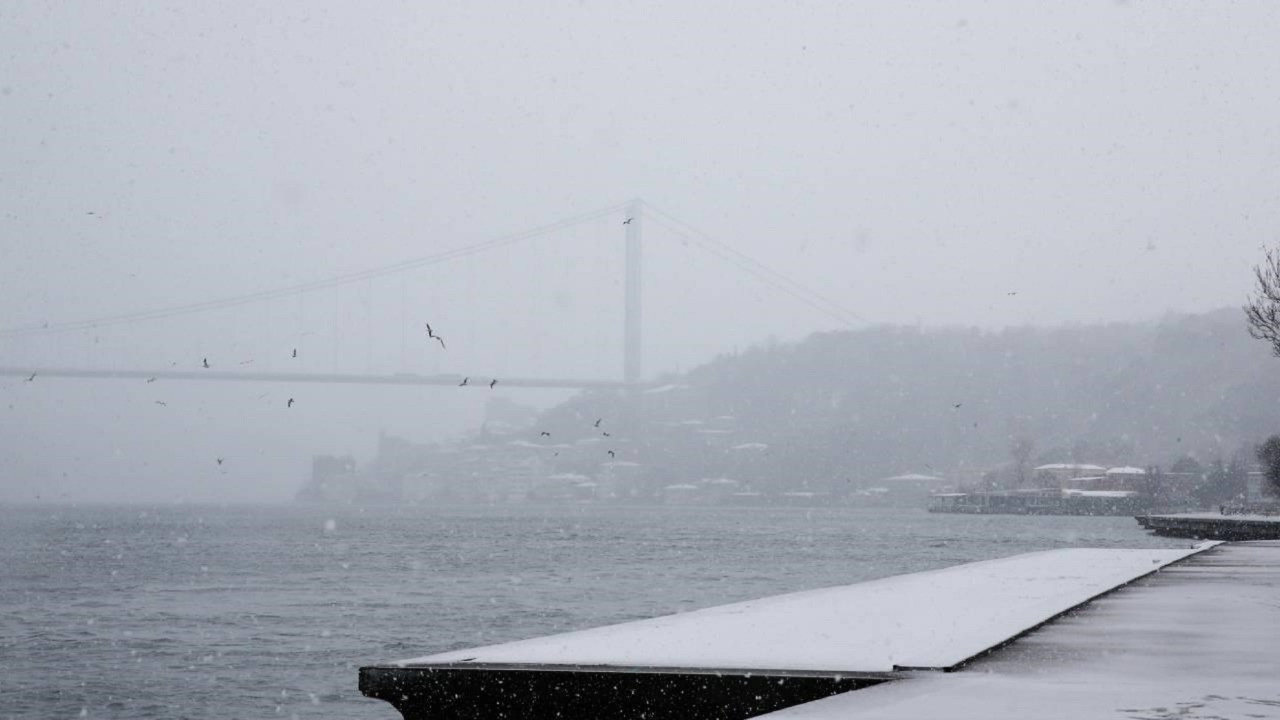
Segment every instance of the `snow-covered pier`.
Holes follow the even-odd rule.
[[[643,717],[647,719],[705,717],[730,719],[761,716],[774,711],[823,713],[812,717],[857,717],[862,696],[901,702],[919,692],[926,697],[938,688],[967,687],[935,684],[930,678],[962,677],[971,673],[954,672],[1023,652],[1027,633],[1120,588],[1148,587],[1152,575],[1173,565],[1190,580],[1200,576],[1183,568],[1203,566],[1199,559],[1228,557],[1210,543],[1183,550],[1068,549],[1033,553],[845,586],[790,594],[564,634],[445,653],[361,668],[360,685],[363,694],[393,703],[406,718],[538,718]],[[1154,631],[1160,621],[1168,621],[1165,632],[1186,631],[1174,617],[1154,613],[1136,626]],[[987,717],[1002,700],[975,689],[972,698],[989,703],[975,714]],[[1044,705],[1023,716],[1044,716]],[[1280,546],[1270,552],[1280,562]],[[1249,557],[1267,556],[1261,549]]]
[[[1221,544],[1126,586],[951,674],[917,673],[905,679],[768,714],[769,720],[839,720],[872,717],[882,720],[936,718],[996,720],[1034,718],[1280,718],[1280,631],[1280,541]]]
[[[1271,515],[1206,513],[1202,512],[1159,515],[1144,515],[1134,517],[1140,525],[1154,534],[1169,537],[1232,541],[1261,540],[1280,540],[1280,516]]]

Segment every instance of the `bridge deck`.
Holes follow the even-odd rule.
[[[19,377],[54,378],[158,380],[257,382],[340,384],[358,384],[416,386],[458,386],[465,377],[457,374],[435,375],[400,374],[388,375],[372,375],[329,373],[293,373],[246,371],[226,371],[211,369],[181,370],[115,370],[68,368],[0,367],[0,376]],[[502,377],[496,379],[502,388],[604,389],[632,387],[625,382],[608,380]],[[467,388],[487,389],[492,377],[470,376]]]

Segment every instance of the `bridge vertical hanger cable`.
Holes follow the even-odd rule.
[[[638,199],[629,203],[625,228],[625,256],[624,320],[625,324],[624,345],[624,381],[630,384],[638,383],[642,374],[642,248],[641,235],[643,223],[644,202]]]
[[[273,301],[269,298],[265,303],[264,315],[266,343],[266,351],[263,353],[266,369],[270,371],[274,358],[270,350],[274,345],[273,320]]]
[[[367,278],[364,282],[365,352],[365,359],[366,373],[372,374],[373,354],[373,344],[374,335],[372,330],[373,306],[373,295],[372,278]]]
[[[407,273],[401,273],[399,276],[400,283],[399,288],[399,339],[400,349],[398,366],[400,372],[408,372],[406,357],[406,338],[405,329],[406,317],[405,313],[406,305],[406,295]]]
[[[295,348],[300,348],[299,353],[301,356],[299,366],[305,369],[308,356],[305,347],[306,328],[305,297],[304,293],[298,295],[298,310],[295,322]]]

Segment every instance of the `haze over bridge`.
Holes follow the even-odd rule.
[[[334,367],[327,371],[278,371],[248,367],[252,359],[240,361],[236,370],[225,357],[203,367],[174,363],[167,367],[98,367],[69,364],[22,363],[0,356],[0,376],[41,379],[144,380],[191,382],[247,382],[406,386],[458,386],[468,377],[467,387],[487,389],[494,379],[502,389],[536,388],[563,389],[640,389],[646,386],[643,371],[643,262],[642,233],[646,223],[653,223],[678,236],[681,243],[745,272],[764,285],[836,320],[842,326],[853,326],[866,321],[825,296],[789,278],[642,200],[633,200],[491,240],[367,270],[262,291],[178,305],[64,322],[32,324],[0,329],[0,342],[17,349],[31,341],[78,333],[105,333],[108,329],[174,320],[240,307],[270,316],[272,302],[315,294],[345,286],[363,285],[367,294],[374,281],[400,276],[415,270],[486,253],[491,256],[520,243],[590,223],[608,222],[621,231],[623,246],[622,378],[540,377],[526,373],[513,374],[445,372],[342,372],[336,366],[338,332],[334,331]],[[405,318],[407,301],[401,300],[400,315]],[[432,348],[436,338],[427,334]],[[270,352],[279,353],[278,343]]]

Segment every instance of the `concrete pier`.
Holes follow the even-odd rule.
[[[1136,516],[1135,520],[1144,528],[1159,536],[1211,540],[1234,541],[1263,540],[1280,540],[1280,516],[1256,515],[1228,515],[1213,513],[1182,513],[1178,514]]]
[[[508,666],[492,664],[460,664],[361,668],[360,689],[363,694],[390,702],[406,719],[489,720],[496,718],[540,718],[570,720],[577,718],[634,718],[638,720],[686,720],[693,718],[740,720],[870,686],[888,680],[888,675],[745,670],[732,668],[697,670],[686,668],[571,666]]]
[[[859,718],[890,720],[943,717],[959,720],[1118,718],[1280,718],[1280,541],[1222,544],[1125,586],[950,674],[918,673],[893,682],[769,714],[770,720],[841,720]]]
[[[791,594],[542,638],[450,652],[360,668],[361,692],[394,704],[407,719],[534,718],[714,718],[738,720],[831,697],[854,696],[920,672],[952,672],[1077,607],[1206,549],[1206,545],[1180,550],[1071,549],[1033,553],[845,586]]]

